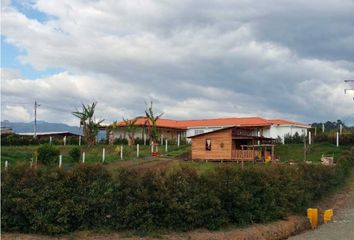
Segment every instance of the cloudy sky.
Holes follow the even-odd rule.
[[[316,121],[343,119],[347,123],[354,124],[354,91],[344,94],[344,89],[354,87],[344,83],[343,79],[354,79],[354,0],[266,0],[262,1],[252,0],[217,1],[193,0],[158,1],[142,0],[21,0],[15,1],[1,0],[1,58],[1,108],[2,120],[21,121],[33,121],[33,101],[39,101],[38,120],[78,124],[71,112],[82,103],[98,102],[97,115],[109,122],[144,114],[145,101],[153,100],[157,112],[164,112],[164,117],[180,119],[250,116],[261,116],[267,118],[283,118],[310,123]]]

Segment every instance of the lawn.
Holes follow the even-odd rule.
[[[350,146],[343,146],[337,147],[333,144],[327,143],[316,143],[311,145],[307,146],[307,156],[306,154],[307,161],[320,162],[320,159],[323,154],[326,156],[333,156],[335,161],[340,156],[341,152],[350,148]],[[290,160],[299,161],[304,161],[304,144],[283,144],[285,145],[280,144],[275,147],[275,156],[283,162],[286,162]]]
[[[120,162],[120,145],[97,145],[89,149],[84,146],[80,148],[82,152],[85,152],[85,162],[88,163],[102,162],[102,149],[105,148],[106,152],[105,163],[116,162]],[[18,161],[26,161],[29,163],[34,156],[34,154],[38,146],[2,146],[1,151],[1,156],[2,164],[7,161],[11,164]],[[338,149],[335,145],[327,143],[316,143],[308,147],[307,159],[308,161],[319,162],[322,155],[333,156],[336,161],[343,150],[349,149],[350,146],[340,146]],[[303,144],[289,144],[281,145],[282,144],[275,146],[275,155],[280,161],[285,162],[292,160],[300,162],[304,160]],[[182,159],[190,157],[191,147],[190,145],[182,145],[178,148],[175,144],[168,146],[168,151],[166,154],[164,147],[160,146],[158,159],[164,158],[167,159]],[[125,145],[123,148],[123,161],[131,160],[144,163],[155,159],[150,156],[151,150],[149,146],[140,146],[140,155],[137,159],[136,152],[136,146],[129,147]],[[60,151],[63,156],[63,160],[64,164],[69,164],[72,162],[68,152],[78,145],[70,145],[64,146],[60,146],[56,146]],[[201,171],[204,171],[214,167],[218,163],[193,162],[189,162],[185,164],[195,167]]]
[[[85,152],[85,162],[87,163],[102,162],[102,153],[104,147],[105,149],[105,163],[121,160],[120,153],[121,145],[97,145],[89,149],[84,146],[80,147],[81,152]],[[25,161],[30,162],[32,157],[33,159],[38,146],[1,146],[1,158],[2,162],[7,161],[11,164],[18,161]],[[151,159],[151,148],[148,146],[140,146],[139,149],[140,149],[139,158],[137,157],[136,146],[130,146],[125,145],[123,148],[123,160],[147,160]],[[159,148],[159,156],[166,156],[174,158],[184,155],[188,154],[190,151],[190,145],[182,145],[179,147],[176,145],[170,145],[168,147],[168,151],[166,154],[164,146]],[[64,146],[54,146],[59,149],[61,154],[63,157],[63,163],[70,163],[71,159],[69,155],[69,151],[73,148],[79,146],[75,145],[68,145]]]

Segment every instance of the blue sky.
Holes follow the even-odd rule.
[[[7,42],[5,36],[1,35],[1,68],[10,68],[15,69],[20,72],[21,75],[28,79],[33,79],[50,76],[63,70],[59,68],[48,68],[41,71],[34,68],[28,64],[22,64],[19,59],[20,55],[26,54],[26,50],[20,49],[14,45]],[[36,20],[40,22],[45,22],[51,19],[55,19],[55,17],[36,10],[33,6],[31,7],[30,3],[26,3],[26,1],[11,1],[11,5],[17,9],[20,12],[30,19]]]
[[[348,0],[281,1],[271,0],[229,1],[207,2],[200,0],[170,1],[98,0],[94,1],[76,0],[36,0],[16,1],[4,0],[2,6],[1,61],[2,75],[2,98],[9,102],[32,103],[35,99],[44,104],[39,113],[41,120],[70,123],[76,121],[70,113],[62,109],[73,109],[83,103],[98,101],[98,114],[109,122],[143,114],[145,101],[154,100],[157,111],[164,112],[164,117],[180,119],[255,116],[270,118],[283,118],[307,123],[341,119],[354,125],[353,93],[344,94],[344,88],[353,88],[342,80],[354,78],[354,1]],[[25,121],[32,119],[32,108],[24,105],[10,106],[3,104],[1,109],[2,117],[10,120]]]

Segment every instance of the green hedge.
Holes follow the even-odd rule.
[[[144,232],[160,229],[187,230],[204,227],[211,229],[218,229],[229,224],[241,225],[265,222],[283,218],[294,212],[303,212],[314,201],[326,194],[344,181],[353,165],[353,154],[348,152],[342,156],[335,167],[329,167],[318,165],[262,165],[245,167],[243,170],[234,165],[224,165],[200,174],[192,167],[183,167],[165,172],[153,172],[139,173],[122,169],[112,174],[99,165],[86,165],[78,164],[71,172],[58,169],[40,168],[36,169],[23,165],[13,166],[3,172],[1,185],[2,197],[2,230],[30,233],[59,234],[79,230],[129,230]]]
[[[6,135],[1,135],[1,142],[2,146],[18,146],[37,145],[49,143],[49,136],[43,137],[38,138],[34,139],[33,136],[26,136],[15,134],[4,134]],[[78,145],[79,139],[78,141],[78,136],[67,136],[66,144],[71,145]],[[63,137],[53,136],[52,140],[52,144],[55,145],[62,145],[64,144],[63,139]],[[80,144],[85,145],[85,141],[83,137]]]

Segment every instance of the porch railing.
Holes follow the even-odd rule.
[[[257,155],[256,151],[252,150],[238,150],[234,149],[233,151],[232,149],[232,159],[241,160],[254,160],[255,156]]]

